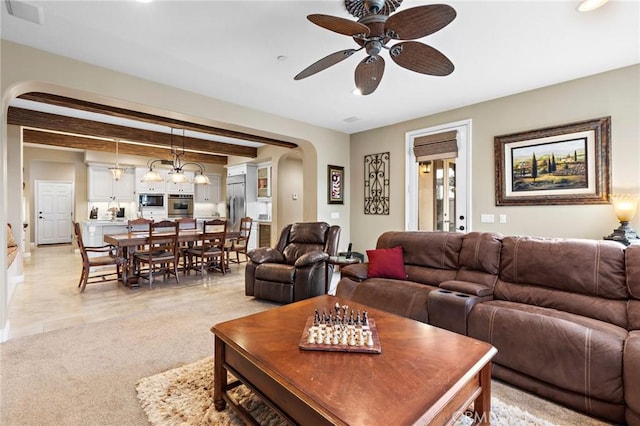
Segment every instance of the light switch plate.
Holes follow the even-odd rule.
[[[495,223],[495,215],[493,214],[481,214],[480,222],[483,223]]]
[[[331,214],[331,218],[334,219],[339,219],[340,217],[340,213],[338,212],[332,212]]]

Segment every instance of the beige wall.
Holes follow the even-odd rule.
[[[0,44],[1,59],[0,64],[2,102],[0,110],[0,175],[2,179],[0,195],[6,207],[8,193],[21,184],[17,181],[6,181],[8,165],[11,160],[7,156],[7,136],[6,113],[9,102],[20,94],[33,91],[50,93],[173,118],[290,141],[298,144],[304,159],[304,219],[322,220],[342,226],[344,241],[348,241],[349,229],[348,214],[343,214],[338,222],[331,219],[332,208],[326,203],[326,165],[349,161],[349,135],[251,109],[106,69],[2,40]],[[5,326],[7,299],[6,273],[0,273],[0,330]],[[6,250],[6,235],[1,234],[0,242],[0,266],[4,266]],[[7,207],[0,211],[0,223],[7,220]]]
[[[612,192],[627,192],[640,193],[640,64],[629,67],[465,107],[353,135],[351,139],[351,186],[355,195],[351,200],[351,233],[355,250],[363,251],[374,247],[379,234],[387,230],[404,230],[405,180],[405,134],[411,131],[466,119],[472,119],[471,229],[479,231],[497,231],[507,235],[512,234],[599,239],[611,233],[618,224],[611,205],[525,206],[496,207],[495,202],[493,141],[495,136],[607,116],[611,116],[611,164]],[[363,155],[386,151],[391,152],[391,210],[388,216],[363,215]],[[507,224],[485,224],[479,222],[480,213],[507,214]],[[640,231],[640,214],[631,222],[634,228]]]
[[[303,163],[301,159],[289,156],[285,156],[279,163],[279,184],[277,188],[280,205],[278,217],[279,228],[277,234],[279,237],[279,231],[288,224],[301,221],[303,220],[303,204],[304,198],[302,177],[303,173]],[[292,194],[297,194],[297,199],[294,200]]]
[[[36,201],[35,196],[35,181],[39,180],[60,181],[74,182],[74,220],[85,220],[87,212],[87,167],[84,161],[84,152],[55,149],[45,149],[29,146],[23,148],[24,164],[24,178],[25,184],[24,195],[26,200],[29,204],[26,209],[30,242],[35,242],[36,221],[35,212]]]

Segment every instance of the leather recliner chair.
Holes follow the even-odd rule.
[[[250,251],[247,255],[249,259],[245,271],[245,295],[282,303],[289,303],[324,294],[327,273],[331,276],[333,266],[325,263],[328,257],[337,255],[340,230],[340,226],[331,226],[324,222],[315,222],[311,223],[296,223],[288,225],[282,230],[276,247],[272,248],[260,248]]]

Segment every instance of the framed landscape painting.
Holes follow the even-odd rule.
[[[610,116],[597,119],[554,127],[495,137],[494,142],[496,169],[496,205],[525,205],[602,204],[609,203],[610,181],[609,161],[610,141]]]

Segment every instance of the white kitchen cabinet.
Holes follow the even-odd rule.
[[[194,194],[194,186],[193,181],[195,173],[191,171],[183,171],[183,173],[187,179],[187,182],[183,183],[177,183],[171,182],[170,175],[171,177],[171,173],[167,173],[166,178],[166,190],[167,194]]]
[[[165,180],[162,182],[142,182],[142,179],[149,169],[145,167],[139,167],[135,169],[135,187],[138,194],[142,193],[159,194],[164,194],[166,191],[166,174],[167,174],[165,170],[157,170],[163,178]]]
[[[271,198],[271,168],[270,164],[265,166],[258,166],[257,171],[257,198]]]
[[[122,177],[117,181],[114,180],[108,166],[104,165],[89,165],[88,170],[88,202],[110,201],[114,196],[116,201],[130,202],[134,200],[134,183],[135,175],[133,169],[126,169]]]
[[[220,190],[221,176],[217,174],[206,174],[210,181],[210,185],[195,185],[195,202],[218,203],[220,200]]]

